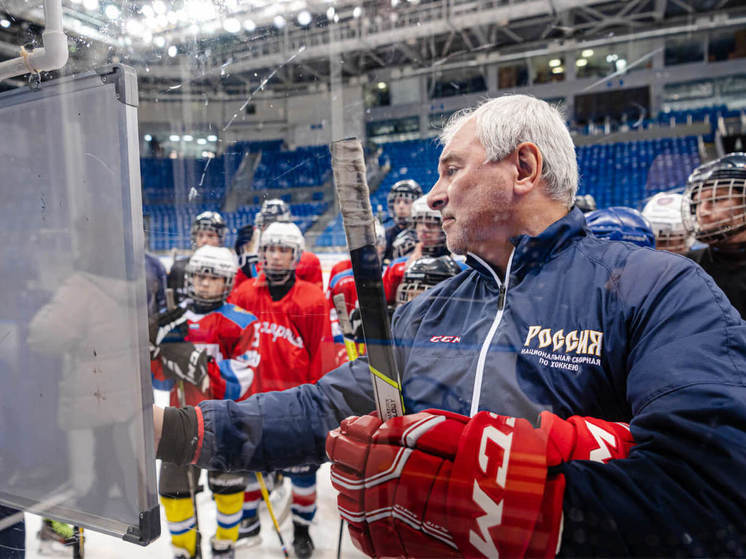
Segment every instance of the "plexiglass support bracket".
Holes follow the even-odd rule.
[[[143,546],[147,545],[159,537],[161,532],[160,523],[160,509],[159,505],[155,505],[152,509],[140,513],[140,522],[138,527],[130,526],[122,539],[130,543],[134,543]]]

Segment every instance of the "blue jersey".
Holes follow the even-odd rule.
[[[515,247],[505,277],[475,255],[468,256],[469,268],[396,310],[392,328],[407,412],[434,407],[471,415],[482,409],[535,421],[539,412],[547,409],[562,417],[582,415],[629,423],[636,443],[628,458],[605,464],[578,460],[557,467],[567,480],[561,553],[572,555],[746,555],[746,481],[741,470],[746,462],[746,324],[706,273],[683,256],[589,236],[582,213],[576,209],[535,237],[521,236],[511,239]],[[284,392],[259,395],[245,402],[203,402],[204,442],[197,462],[201,467],[264,470],[325,460],[324,443],[327,432],[347,416],[367,413],[375,409],[367,364],[362,357],[329,373],[315,385],[306,385]]]

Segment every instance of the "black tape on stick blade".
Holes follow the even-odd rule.
[[[377,250],[374,222],[366,176],[366,170],[362,145],[358,139],[351,138],[332,143],[330,147],[334,179],[352,264],[353,275],[357,292],[368,359],[378,412],[383,421],[404,413],[400,376],[393,354],[392,338],[381,275],[381,265]]]

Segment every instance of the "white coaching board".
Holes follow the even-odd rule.
[[[116,64],[91,73],[42,83],[38,89],[20,88],[0,95],[0,359],[0,502],[146,545],[160,534],[153,441],[152,395],[147,346],[147,324],[137,122],[137,88],[134,70]]]

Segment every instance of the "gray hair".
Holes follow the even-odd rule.
[[[463,125],[473,117],[476,122],[477,136],[485,149],[488,161],[499,161],[505,158],[522,142],[533,142],[539,149],[543,157],[542,178],[545,182],[548,195],[552,199],[565,203],[569,209],[573,205],[578,186],[578,171],[574,145],[560,109],[529,95],[507,95],[487,100],[475,108],[459,111],[450,118],[439,137],[443,145],[447,144]]]

